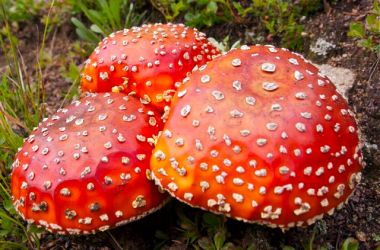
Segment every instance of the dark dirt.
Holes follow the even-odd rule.
[[[371,6],[371,1],[344,0],[335,5],[331,5],[330,11],[322,11],[305,20],[305,56],[317,63],[324,63],[353,70],[357,76],[353,88],[348,92],[349,103],[355,111],[365,139],[364,155],[367,166],[363,174],[363,180],[347,204],[343,209],[307,228],[292,229],[284,233],[280,231],[256,225],[250,225],[228,219],[226,225],[231,235],[227,238],[236,246],[242,246],[244,250],[253,243],[257,249],[280,249],[285,245],[292,246],[297,249],[303,249],[315,235],[312,249],[319,249],[323,247],[330,249],[340,249],[343,240],[349,237],[353,237],[360,241],[360,249],[374,249],[380,245],[380,177],[380,109],[380,59],[374,54],[357,47],[354,41],[346,35],[350,21],[363,21]],[[156,246],[160,246],[164,249],[193,249],[186,242],[179,228],[177,215],[174,211],[178,208],[190,218],[194,218],[204,212],[181,205],[178,201],[172,201],[160,211],[141,220],[110,231],[92,236],[73,237],[44,234],[42,241],[42,249],[120,249],[152,249]],[[76,38],[71,26],[67,24],[62,26],[50,36],[46,45],[49,50],[50,58],[43,70],[47,95],[47,103],[50,111],[54,111],[60,104],[71,83],[61,76],[61,66],[67,67],[67,55],[73,48],[72,43]],[[249,24],[226,24],[204,31],[210,36],[221,39],[227,35],[231,36],[232,41],[240,39],[245,42],[247,38],[246,30],[251,29]],[[24,33],[20,31],[20,49],[27,64],[35,62],[35,52],[38,42],[35,35],[39,33],[36,25],[33,32]],[[318,38],[322,38],[337,45],[325,56],[317,56],[309,48]],[[170,236],[163,241],[154,236],[158,230]],[[84,61],[84,57],[74,56],[73,60],[78,64]],[[266,42],[277,43],[271,40]]]
[[[75,33],[70,25],[64,25],[50,32],[47,36],[43,53],[39,53],[41,44],[43,39],[43,30],[44,28],[42,24],[27,24],[18,26],[16,33],[18,40],[18,47],[26,73],[23,75],[28,79],[25,81],[32,84],[37,81],[37,70],[41,70],[44,86],[46,107],[49,114],[55,112],[63,103],[66,94],[70,89],[72,83],[61,74],[68,69],[70,63],[69,59],[77,65],[80,65],[84,60],[80,53],[76,54],[79,51],[74,51],[74,40],[77,39]],[[3,68],[5,61],[1,52],[0,65]],[[39,66],[36,64],[39,60]]]

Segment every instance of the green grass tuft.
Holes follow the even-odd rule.
[[[2,76],[0,80],[0,202],[3,206],[0,209],[0,245],[6,249],[25,249],[29,248],[36,249],[40,248],[40,235],[43,230],[39,229],[33,225],[26,225],[24,221],[18,216],[16,211],[12,204],[9,184],[10,180],[11,165],[15,154],[18,148],[22,145],[23,139],[38,123],[45,114],[45,91],[41,68],[39,62],[39,57],[44,48],[49,22],[49,14],[46,22],[41,47],[36,59],[34,80],[29,76],[22,56],[19,51],[17,45],[17,40],[12,34],[6,9],[2,2],[0,5],[0,14],[3,25],[3,30],[0,36],[0,44],[4,60],[7,64],[1,69]],[[53,0],[49,9],[51,10],[54,4]]]
[[[89,28],[82,21],[75,17],[70,18],[76,28],[76,32],[79,37],[84,40],[91,43],[94,46],[104,37],[115,31],[137,25],[140,25],[146,13],[146,11],[139,13],[135,10],[134,4],[128,0],[101,0],[91,1],[80,0],[73,2],[73,7],[80,10],[88,20],[90,24]]]

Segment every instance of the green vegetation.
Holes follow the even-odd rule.
[[[352,238],[348,238],[345,240],[344,241],[342,245],[341,250],[358,250],[359,248],[359,243],[356,239]]]
[[[220,50],[220,51],[225,52],[229,51],[230,49],[237,48],[241,46],[241,44],[240,40],[235,41],[232,45],[230,40],[230,36],[227,36],[221,41],[220,42],[215,39],[211,37],[208,40],[216,47]]]
[[[194,249],[211,250],[241,249],[241,247],[236,246],[231,242],[227,241],[230,235],[226,225],[227,218],[207,212],[203,212],[199,210],[195,211],[191,216],[187,214],[181,206],[176,209],[177,223],[177,230],[180,235],[181,241],[185,242],[187,246]],[[166,242],[171,238],[167,234],[161,231],[156,231],[155,237],[161,241],[156,245],[159,246]]]
[[[3,69],[2,76],[0,83],[0,182],[0,198],[4,208],[0,208],[0,244],[6,248],[19,248],[26,249],[26,246],[33,248],[40,248],[39,235],[42,230],[30,225],[26,226],[24,222],[17,214],[12,204],[10,193],[9,180],[10,167],[14,156],[19,146],[21,146],[23,138],[32,128],[36,126],[43,116],[45,111],[44,100],[45,93],[44,88],[39,60],[36,60],[34,82],[28,74],[22,56],[18,53],[18,49],[16,45],[17,40],[11,33],[7,13],[3,4],[1,7],[1,12],[0,14],[3,25],[2,33],[0,36],[0,45],[7,66]],[[42,51],[44,47],[44,41],[46,37],[47,26],[46,24],[41,50]]]
[[[224,23],[232,21],[236,21],[240,19],[239,17],[235,15],[235,11],[232,6],[231,1],[227,0],[201,0],[197,1],[193,0],[151,0],[152,5],[158,10],[160,11],[167,21],[174,21],[178,16],[183,15],[186,24],[190,26],[197,27],[210,27],[216,24]]]
[[[127,0],[101,0],[91,1],[80,0],[76,1],[73,1],[73,8],[76,8],[85,15],[90,23],[89,29],[82,21],[75,17],[71,18],[72,23],[75,25],[78,36],[86,41],[93,43],[95,45],[104,37],[115,31],[119,30],[140,24],[146,13],[145,11],[139,13],[135,11],[134,4]]]
[[[367,16],[366,15],[365,23],[357,22],[352,22],[350,25],[348,35],[358,40],[357,42],[359,46],[367,49],[376,53],[380,58],[380,11],[379,2],[376,0],[374,0],[373,8]]]
[[[36,24],[41,24],[49,29],[56,28],[60,26],[65,22],[66,17],[71,10],[72,6],[68,1],[57,1],[53,0],[47,1],[25,0],[0,0],[1,6],[6,13],[6,19],[9,24],[12,28],[12,30],[16,31],[26,26],[24,25],[32,22]],[[0,16],[0,23],[5,21],[3,16]],[[4,34],[4,28],[0,32]],[[49,21],[50,25],[46,25]]]
[[[304,30],[304,25],[300,22],[303,18],[314,13],[322,8],[322,0],[307,0],[297,1],[275,0],[252,0],[252,2],[249,6],[244,8],[238,1],[234,2],[234,5],[238,12],[242,17],[249,17],[255,20],[260,29],[265,30],[271,35],[281,39],[281,45],[290,49],[299,50],[303,50],[303,40],[302,33]]]
[[[303,18],[314,13],[322,8],[323,5],[322,0],[305,0],[297,1],[275,0],[253,0],[249,3],[241,4],[240,1],[218,0],[209,1],[205,0],[198,1],[190,0],[151,0],[152,5],[161,12],[167,21],[172,21],[182,17],[187,25],[202,28],[224,23],[233,23],[251,25],[269,34],[275,38],[281,40],[281,45],[292,49],[299,50],[303,50],[303,39],[302,34],[304,30],[304,26],[301,22]]]
[[[13,0],[3,0],[1,1],[3,9],[8,11],[7,12],[7,20],[12,23],[13,22],[22,22],[37,18],[41,10],[45,10],[49,8],[49,4],[45,1],[25,0],[11,1]],[[0,20],[3,21],[3,17],[0,17]]]
[[[226,217],[221,216],[217,216],[213,214],[209,213],[204,213],[202,216],[202,229],[207,232],[207,236],[200,238],[197,242],[198,246],[202,249],[207,250],[219,250],[234,249],[234,245],[232,242],[228,242],[226,238],[230,235],[225,226]]]

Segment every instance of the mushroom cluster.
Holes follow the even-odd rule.
[[[204,34],[180,24],[156,24],[126,29],[113,33],[102,41],[87,61],[82,74],[81,87],[84,92],[98,92],[98,94],[87,93],[87,96],[58,111],[48,118],[44,119],[26,140],[16,156],[13,166],[11,181],[13,204],[21,216],[30,223],[45,227],[49,231],[64,234],[86,234],[104,230],[133,221],[155,211],[164,204],[169,197],[151,181],[150,164],[151,153],[157,136],[163,127],[163,122],[168,113],[167,106],[176,88],[195,66],[200,66],[210,60],[220,52],[209,43]]]
[[[160,208],[170,196],[164,192],[189,205],[237,219],[285,229],[312,224],[326,213],[331,214],[347,200],[361,178],[362,158],[356,121],[347,103],[327,77],[321,74],[317,68],[298,54],[271,46],[243,46],[220,55],[219,51],[208,42],[204,34],[180,24],[151,24],[115,32],[103,40],[86,62],[81,81],[81,91],[98,92],[86,96],[42,121],[20,148],[13,165],[11,189],[15,208],[25,220],[61,234],[85,234],[105,230],[140,218]]]

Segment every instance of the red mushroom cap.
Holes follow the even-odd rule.
[[[187,27],[182,24],[172,24],[151,24],[115,32],[103,40],[95,50],[87,61],[82,75],[81,84],[82,90],[93,92],[110,92],[110,91],[127,93],[134,92],[142,99],[144,103],[151,103],[161,108],[169,104],[172,96],[176,88],[191,70],[196,66],[202,65],[219,53],[217,49],[207,41],[205,34],[198,32],[196,29]]]
[[[318,69],[298,54],[269,46],[243,46],[210,62],[191,75],[178,90],[172,102],[171,113],[153,152],[151,162],[152,172],[156,181],[173,196],[191,205],[249,222],[255,222],[285,228],[310,224],[327,213],[331,213],[345,201],[360,178],[361,158],[356,122],[346,102],[329,80],[318,72]]]
[[[140,218],[158,209],[163,203],[167,196],[159,192],[156,186],[146,178],[150,176],[149,169],[149,160],[151,155],[153,138],[163,125],[157,116],[151,111],[146,111],[137,99],[114,93],[106,93],[99,95],[94,94],[72,104],[66,108],[58,110],[55,114],[44,120],[26,140],[16,157],[11,178],[11,189],[16,209],[28,222],[43,226],[50,231],[65,234],[80,234],[93,233],[98,230],[102,231]]]

